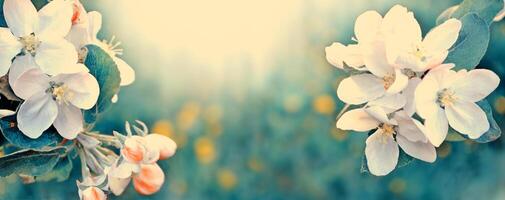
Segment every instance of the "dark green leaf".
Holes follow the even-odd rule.
[[[50,172],[37,177],[36,178],[37,181],[48,181],[55,180],[58,182],[60,182],[68,179],[73,168],[72,161],[68,156],[65,157],[61,158]]]
[[[13,153],[0,158],[0,177],[4,177],[13,174],[21,174],[31,176],[37,176],[45,174],[51,171],[57,163],[60,158],[65,152],[65,148],[60,147],[49,150],[44,151],[24,150]]]
[[[503,8],[503,0],[464,0],[454,12],[451,17],[457,18],[461,18],[470,13],[476,13],[481,18],[488,24],[490,24],[499,11]]]
[[[461,18],[462,24],[462,28],[460,32],[459,37],[452,49],[450,49],[449,54],[445,62],[448,63],[453,63],[456,65],[455,70],[463,69],[467,69],[469,70],[474,68],[477,66],[484,55],[486,53],[490,37],[490,33],[489,28],[485,21],[478,16],[478,15],[474,13],[470,13]]]
[[[88,124],[94,123],[98,115],[108,109],[112,103],[111,100],[114,95],[118,93],[120,84],[120,75],[117,66],[111,56],[101,48],[95,45],[86,45],[87,55],[84,63],[89,69],[91,74],[97,79],[100,89],[100,94],[98,98],[97,104],[92,108],[84,112],[85,120]]]
[[[476,142],[483,143],[491,142],[497,139],[501,136],[501,130],[498,124],[495,120],[493,116],[492,108],[488,101],[487,100],[483,100],[478,102],[477,103],[483,110],[486,114],[488,121],[490,125],[490,129],[477,139],[475,139]]]
[[[52,127],[45,131],[43,133],[40,137],[36,139],[32,139],[26,136],[18,129],[16,119],[16,115],[5,117],[0,119],[0,128],[4,137],[5,137],[7,141],[16,146],[20,148],[27,149],[40,149],[49,146],[53,146],[57,144],[64,139],[58,134],[56,130]]]

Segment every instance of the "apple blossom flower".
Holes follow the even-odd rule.
[[[351,110],[343,114],[341,118],[337,121],[337,128],[344,130],[352,130],[362,132],[378,129],[366,139],[365,155],[367,159],[367,164],[371,173],[378,176],[384,176],[394,170],[397,164],[399,155],[399,147],[409,155],[415,158],[428,162],[434,162],[436,159],[436,153],[435,148],[428,140],[425,135],[426,130],[420,122],[410,117],[405,111],[401,110],[394,113],[393,119],[388,118],[388,113],[376,107],[369,109],[372,107],[365,107]]]
[[[394,64],[402,69],[406,68],[418,72],[423,72],[438,65],[442,64],[448,55],[448,51],[458,39],[459,33],[462,25],[460,20],[453,18],[449,19],[432,29],[423,39],[421,29],[417,21],[411,12],[408,12],[406,8],[402,7],[397,9],[397,16],[392,17],[391,25],[385,23],[383,28],[386,33],[384,36],[386,51],[389,62]],[[402,24],[400,27],[396,24]]]
[[[39,137],[46,129],[53,125],[61,136],[68,139],[74,139],[83,128],[83,118],[81,109],[89,109],[93,107],[98,99],[99,87],[96,78],[87,72],[83,72],[70,74],[61,74],[51,77],[45,74],[38,68],[28,70],[21,75],[12,86],[14,93],[24,101],[19,108],[17,118],[19,129],[27,136],[34,139]]]
[[[101,47],[103,49],[110,55],[116,64],[120,73],[121,80],[120,85],[125,86],[131,84],[135,79],[135,71],[122,59],[117,56],[122,56],[123,50],[119,48],[120,42],[115,42],[115,36],[109,41],[102,41],[97,38],[98,32],[100,31],[102,24],[102,16],[98,11],[93,11],[86,13],[83,6],[78,0],[74,0],[74,16],[78,15],[77,19],[73,21],[75,22],[72,26],[70,31],[66,37],[70,41],[74,44],[75,48],[79,49],[89,44],[94,44]]]
[[[46,5],[38,12],[30,0],[5,0],[3,5],[4,15],[8,28],[0,28],[0,50],[3,54],[0,54],[0,75],[6,74],[10,67],[12,59],[17,55],[21,53],[32,56],[35,64],[45,73],[51,75],[56,75],[62,73],[68,73],[68,70],[75,71],[72,67],[77,63],[77,53],[75,49],[64,37],[68,34],[71,24],[72,8],[69,2],[62,0],[53,0]]]
[[[500,81],[499,77],[493,72],[487,69],[461,70],[457,72],[451,69],[451,66],[441,66],[430,70],[417,87],[415,93],[415,102],[417,113],[424,121],[428,134],[426,135],[433,145],[438,146],[444,141],[447,135],[449,125],[457,131],[467,136],[472,139],[477,139],[488,130],[490,126],[485,112],[475,103],[483,99],[496,89]]]

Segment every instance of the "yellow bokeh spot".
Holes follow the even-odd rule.
[[[174,129],[172,123],[168,120],[158,120],[153,126],[151,130],[154,133],[160,134],[171,138],[175,136],[174,131]]]
[[[216,152],[214,142],[210,139],[203,137],[202,138],[198,138],[195,142],[194,150],[196,155],[199,162],[203,164],[209,164],[213,161],[214,161],[216,156]]]
[[[256,158],[252,158],[248,161],[248,165],[249,169],[255,172],[259,172],[263,171],[264,167],[263,163],[259,160]]]
[[[186,131],[191,128],[194,124],[200,113],[200,105],[196,102],[189,102],[185,104],[184,104],[179,112],[177,116],[177,125],[181,130]]]
[[[348,132],[344,131],[345,130],[338,129],[334,127],[334,128],[331,129],[331,134],[334,139],[338,141],[342,141],[346,139],[348,135]]]
[[[316,98],[313,103],[314,110],[319,113],[322,114],[328,115],[333,114],[333,113],[335,109],[335,103],[332,97],[328,95],[321,95]]]
[[[218,173],[218,182],[222,189],[228,190],[232,189],[236,186],[237,182],[237,178],[235,174],[232,170],[228,169],[220,169]]]
[[[398,178],[394,178],[389,184],[389,190],[394,193],[397,194],[403,193],[405,191],[407,184],[405,181],[405,180]]]
[[[494,106],[497,113],[501,114],[505,114],[505,96],[502,96],[498,97],[494,103]]]
[[[452,151],[452,147],[450,143],[444,142],[446,143],[442,143],[442,144],[437,150],[438,157],[443,158],[448,157],[446,156],[450,155],[451,151]]]
[[[303,103],[301,97],[297,95],[291,95],[287,97],[286,97],[283,102],[283,106],[286,111],[292,113],[298,112],[300,109]]]

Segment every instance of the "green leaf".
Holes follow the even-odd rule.
[[[84,64],[89,68],[90,72],[97,80],[100,88],[100,92],[97,103],[94,107],[89,110],[84,111],[84,114],[86,123],[91,124],[95,122],[99,114],[105,111],[109,108],[112,103],[111,100],[114,95],[118,93],[120,85],[120,76],[119,71],[112,57],[100,47],[95,45],[86,45],[87,53],[86,58]]]
[[[68,179],[73,168],[72,161],[69,157],[70,156],[67,156],[60,159],[51,171],[47,173],[37,177],[36,178],[37,181],[48,181],[55,180],[58,182],[64,181]]]
[[[483,110],[486,114],[488,121],[490,125],[490,129],[486,132],[480,137],[474,140],[477,142],[480,143],[486,143],[491,142],[497,139],[501,136],[501,130],[498,124],[495,120],[493,116],[493,110],[491,106],[487,100],[483,100],[476,103],[483,109]]]
[[[62,147],[58,147],[53,149],[44,151],[24,150],[13,153],[0,158],[0,177],[4,177],[8,176],[12,174],[21,174],[31,176],[37,176],[45,174],[51,171],[57,163],[61,156],[65,153],[66,149]]]
[[[36,139],[32,139],[26,136],[18,129],[16,119],[16,115],[4,117],[0,119],[0,128],[5,139],[12,144],[20,148],[27,149],[40,149],[49,146],[53,146],[57,144],[64,139],[58,134],[56,130],[52,127],[45,131],[43,133],[40,137]]]
[[[470,13],[475,13],[483,19],[487,24],[491,24],[493,19],[497,14],[503,7],[503,0],[464,0],[454,12],[451,17],[457,18],[461,18]]]
[[[470,13],[461,18],[462,24],[462,28],[460,32],[459,37],[454,46],[449,50],[449,54],[445,62],[448,63],[454,63],[456,66],[454,70],[465,69],[471,70],[477,66],[484,55],[486,53],[490,37],[490,31],[488,26],[484,20],[474,13]]]

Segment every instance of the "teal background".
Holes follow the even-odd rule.
[[[425,33],[435,25],[435,19],[444,10],[460,1],[438,0],[413,1],[374,0],[340,1],[332,13],[320,13],[316,8],[317,1],[303,1],[302,21],[295,34],[303,39],[294,38],[290,43],[276,46],[275,60],[266,66],[268,70],[260,81],[247,76],[251,65],[246,57],[235,59],[229,65],[240,66],[246,70],[224,75],[223,84],[212,84],[196,77],[205,77],[206,68],[184,56],[165,62],[164,55],[157,51],[154,44],[146,44],[139,40],[128,40],[128,33],[114,31],[107,7],[101,7],[100,0],[84,1],[87,10],[100,10],[104,16],[104,27],[100,35],[107,38],[114,33],[122,42],[125,53],[124,59],[136,70],[137,78],[133,85],[121,89],[119,101],[102,117],[97,129],[105,133],[110,133],[114,130],[123,131],[124,121],[143,120],[155,131],[172,137],[180,147],[175,157],[159,163],[165,171],[166,181],[160,192],[151,196],[139,196],[131,187],[121,196],[110,199],[505,199],[505,142],[502,138],[487,144],[468,142],[445,143],[437,150],[438,160],[432,164],[416,161],[409,165],[395,170],[389,176],[377,177],[360,173],[360,168],[366,133],[346,133],[335,129],[335,117],[343,105],[336,96],[336,87],[344,74],[326,62],[324,48],[333,42],[352,43],[354,19],[365,10],[374,9],[383,14],[395,4],[401,4],[412,10]],[[75,180],[80,178],[80,169],[74,168],[71,179],[63,182],[47,182],[24,185],[14,177],[4,178],[0,183],[0,193],[4,199],[77,199]],[[480,66],[493,69],[501,78],[505,77],[505,22],[492,24],[492,33],[489,48]],[[495,116],[500,126],[504,129],[505,99],[505,88],[503,83],[488,99],[495,109]],[[180,72],[180,68],[194,70],[195,76]],[[77,160],[74,166],[80,166]]]

